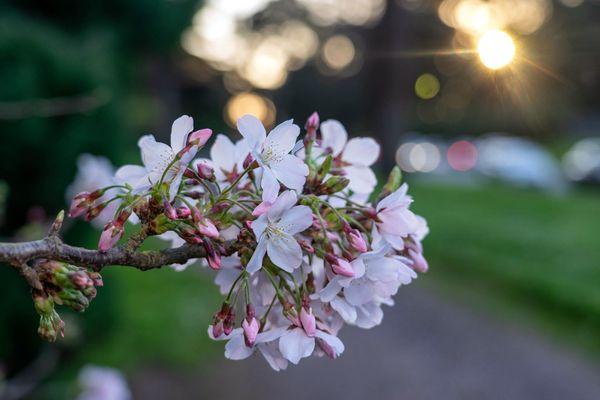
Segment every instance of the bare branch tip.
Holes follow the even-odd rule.
[[[64,220],[64,216],[65,214],[64,210],[61,210],[57,215],[57,216],[51,226],[48,233],[48,236],[57,236],[62,226]]]

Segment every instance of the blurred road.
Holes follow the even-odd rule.
[[[310,359],[279,373],[272,372],[259,354],[244,362],[220,360],[208,371],[173,372],[160,368],[147,367],[132,378],[132,385],[136,399],[287,399],[396,399],[424,400],[455,399],[562,399],[600,399],[600,364],[583,359],[572,351],[561,348],[537,334],[477,312],[466,306],[448,302],[446,298],[416,285],[401,288],[396,298],[397,304],[394,308],[387,308],[383,324],[369,332],[349,327],[341,332],[341,338],[346,345],[346,351],[339,360]]]

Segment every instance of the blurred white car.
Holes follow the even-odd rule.
[[[532,187],[561,193],[567,189],[568,184],[564,176],[559,162],[546,150],[540,145],[527,139],[516,137],[505,136],[498,134],[492,134],[475,141],[478,149],[478,159],[475,169],[484,175],[502,180],[519,186]]]
[[[600,183],[600,138],[586,138],[575,143],[567,153],[563,156],[563,168],[568,178],[574,181]]]

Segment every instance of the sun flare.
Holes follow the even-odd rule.
[[[482,35],[478,41],[477,50],[481,61],[486,67],[494,70],[502,68],[508,65],[514,58],[516,50],[515,44],[510,35],[503,31],[495,30],[491,30]]]

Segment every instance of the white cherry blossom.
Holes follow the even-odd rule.
[[[404,239],[409,235],[419,231],[421,235],[426,234],[426,228],[423,228],[417,217],[409,208],[413,198],[407,195],[408,186],[405,182],[402,186],[379,202],[376,207],[378,221],[376,226],[381,237],[395,249],[401,251],[404,247]]]
[[[236,122],[239,131],[245,139],[253,157],[258,163],[262,170],[261,187],[264,191],[263,196],[264,201],[274,201],[280,189],[280,183],[290,189],[301,191],[304,185],[308,171],[307,165],[297,156],[290,154],[296,143],[296,139],[301,129],[290,120],[284,122],[275,127],[268,135],[260,120],[251,115],[245,115]]]
[[[171,133],[171,146],[156,141],[153,135],[146,135],[140,138],[138,142],[144,166],[132,165],[125,165],[116,172],[116,180],[131,185],[135,191],[144,191],[160,181],[164,173],[164,182],[169,183],[169,193],[171,200],[176,196],[185,170],[189,162],[196,156],[197,146],[193,146],[190,150],[186,152],[165,172],[168,167],[175,159],[177,155],[186,146],[188,135],[193,131],[193,118],[184,115],[173,122]]]
[[[225,347],[225,357],[231,360],[242,360],[250,357],[257,348],[274,371],[286,370],[288,364],[287,360],[281,355],[276,342],[285,332],[285,328],[276,328],[262,332],[257,335],[253,346],[249,347],[245,344],[243,329],[239,328],[234,329],[229,335],[223,335],[217,338],[213,337],[213,327],[209,325],[208,334],[211,339],[220,341],[227,340]]]
[[[302,264],[302,250],[294,235],[303,231],[312,225],[312,213],[309,207],[297,204],[297,194],[293,191],[284,191],[275,201],[268,211],[252,222],[252,229],[258,241],[257,246],[246,268],[249,273],[254,273],[262,267],[263,259],[266,253],[272,262],[280,268],[288,272],[292,272]]]
[[[291,326],[284,332],[279,341],[279,350],[285,359],[296,365],[303,358],[309,357],[315,349],[316,340],[320,339],[334,351],[333,356],[336,357],[343,353],[344,349],[344,345],[340,339],[321,329],[315,329],[314,334],[309,335],[302,327],[295,326]]]
[[[374,139],[370,138],[359,137],[348,140],[348,135],[343,125],[338,120],[327,120],[322,123],[320,130],[322,138],[320,147],[323,151],[330,149],[345,175],[350,181],[348,188],[356,193],[365,194],[371,194],[377,183],[377,179],[370,167],[378,159],[380,152],[380,147]]]

